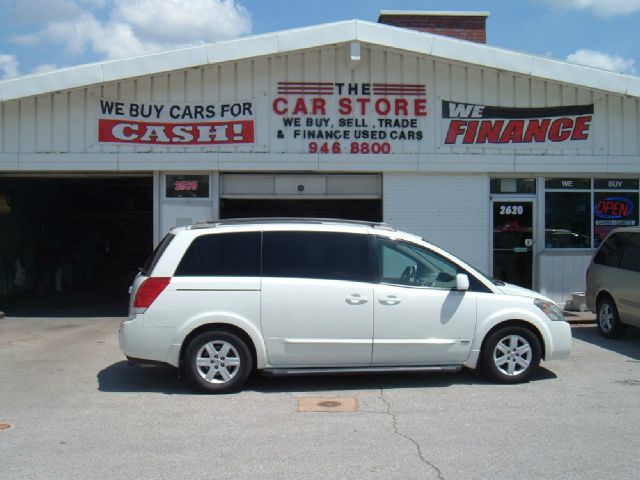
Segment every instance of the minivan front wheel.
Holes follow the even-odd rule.
[[[225,331],[212,330],[200,334],[193,338],[186,347],[183,366],[184,374],[193,386],[202,391],[210,393],[224,393],[237,390],[243,385],[251,371],[252,365],[251,353],[245,342],[235,334]]]
[[[481,355],[481,367],[484,374],[492,380],[501,383],[515,384],[527,381],[538,366],[541,358],[541,347],[537,336],[530,330],[523,327],[514,326],[499,329],[492,333],[487,339]]]
[[[601,335],[606,338],[615,338],[619,337],[624,329],[624,325],[620,321],[617,309],[613,300],[610,297],[606,296],[598,300],[597,305],[597,323],[598,329]]]

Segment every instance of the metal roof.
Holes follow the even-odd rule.
[[[350,42],[359,42],[431,56],[445,60],[471,64],[623,95],[640,96],[640,77],[617,73],[540,56],[533,55],[423,32],[358,20],[350,20],[247,37],[234,40],[151,54],[132,58],[81,65],[51,72],[17,78],[0,82],[0,101],[4,101],[160,73],[261,56],[284,54],[302,50]]]

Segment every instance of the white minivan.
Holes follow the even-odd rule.
[[[131,361],[164,362],[179,368],[195,388],[211,392],[225,392],[239,389],[253,370],[267,374],[298,374],[395,371],[454,371],[465,367],[481,369],[491,380],[514,384],[528,380],[541,361],[568,357],[571,347],[571,331],[558,306],[538,293],[489,278],[452,255],[414,235],[394,230],[385,224],[324,219],[228,219],[173,229],[162,241],[132,285],[129,317],[122,322],[119,337],[121,349]]]

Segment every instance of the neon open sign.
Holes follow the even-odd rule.
[[[633,203],[630,199],[622,197],[609,197],[597,202],[594,209],[594,215],[599,218],[604,219],[620,219],[628,217],[633,214],[634,208]]]

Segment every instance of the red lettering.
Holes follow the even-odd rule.
[[[449,125],[449,128],[445,140],[445,144],[455,144],[458,136],[462,135],[465,131],[465,126],[466,122],[462,120],[452,120]]]
[[[463,141],[464,144],[473,144],[476,136],[479,124],[479,120],[471,120],[467,122],[467,129]]]
[[[573,124],[572,119],[568,118],[561,118],[553,121],[549,130],[548,137],[552,142],[557,142],[566,141],[571,135]]]
[[[351,99],[349,98],[344,97],[340,99],[338,103],[339,107],[339,113],[342,115],[350,115],[352,112],[352,106]]]
[[[546,137],[550,122],[550,119],[544,119],[540,120],[536,119],[530,119],[523,137],[523,143],[532,143],[533,141],[542,143],[546,141]]]
[[[578,117],[575,122],[574,130],[571,136],[571,140],[588,140],[588,132],[590,127],[590,123],[592,119],[592,116],[588,116]]]
[[[425,98],[419,98],[414,100],[414,112],[415,116],[427,116],[427,99]]]
[[[408,101],[405,99],[396,99],[394,113],[397,116],[401,115],[407,116],[409,115],[408,110]]]
[[[326,103],[325,99],[321,98],[313,98],[312,101],[312,115],[326,115]]]
[[[356,101],[360,106],[360,114],[365,115],[366,115],[367,112],[366,105],[370,103],[370,99],[368,98],[357,98]]]
[[[503,120],[496,120],[495,122],[488,120],[483,120],[480,125],[480,127],[476,142],[477,143],[498,143],[499,141],[500,135],[504,122]]]
[[[299,97],[296,101],[294,109],[292,113],[294,115],[302,114],[307,116],[308,112],[307,107],[303,97]]]
[[[510,120],[507,124],[502,133],[499,140],[499,143],[522,143],[524,124],[524,120]]]
[[[391,102],[385,98],[379,98],[375,103],[375,110],[378,115],[386,116],[391,110]]]
[[[285,115],[288,111],[288,102],[286,98],[280,97],[278,97],[274,99],[272,106],[273,106],[273,110],[276,114],[281,115]]]

